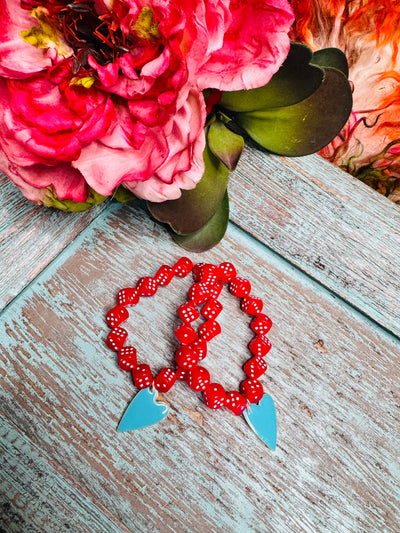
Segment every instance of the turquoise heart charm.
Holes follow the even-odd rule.
[[[116,430],[120,432],[138,429],[152,425],[164,419],[168,414],[169,410],[168,406],[164,403],[156,401],[157,397],[157,389],[152,391],[150,387],[142,389],[134,398],[126,410]]]
[[[265,444],[273,450],[276,448],[277,436],[277,428],[276,409],[272,397],[266,394],[265,394],[258,404],[251,404],[251,406],[244,411],[243,415],[250,427]]]

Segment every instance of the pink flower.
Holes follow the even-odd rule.
[[[204,128],[206,116],[203,88],[234,90],[265,85],[285,59],[289,48],[288,31],[294,17],[286,0],[252,0],[244,4],[236,0],[150,0],[145,5],[139,0],[82,0],[0,0],[0,145],[6,157],[0,158],[0,167],[29,198],[37,202],[43,201],[43,194],[35,194],[34,190],[51,187],[59,199],[83,202],[90,188],[107,197],[121,184],[140,197],[153,201],[179,198],[182,189],[193,189],[204,173],[203,153],[205,142]]]
[[[124,107],[117,108],[118,118],[109,134],[98,141],[90,144],[73,165],[84,175],[88,184],[100,194],[107,195],[117,185],[122,183],[137,196],[153,201],[162,201],[181,197],[180,189],[191,189],[196,184],[204,169],[202,156],[205,144],[205,137],[203,133],[205,118],[204,102],[200,92],[190,92],[183,106],[162,126],[149,128],[143,138],[139,150],[132,150],[132,145],[126,138],[125,131],[133,131],[132,117]]]
[[[281,0],[249,1],[234,0],[229,3],[229,11],[232,18],[225,26],[223,37],[222,46],[216,46],[199,70],[198,74],[199,78],[198,83],[203,88],[210,87],[230,91],[260,87],[268,83],[285,59],[290,45],[287,33],[294,19],[292,10],[287,2]]]
[[[34,47],[22,39],[20,34],[21,30],[29,28],[33,25],[33,20],[28,11],[24,10],[19,7],[19,2],[13,1],[0,0],[0,17],[1,22],[0,27],[0,76],[10,77],[18,79],[27,77],[42,70],[51,66],[51,59],[40,49]]]
[[[320,152],[323,156],[385,194],[395,201],[400,202],[400,103],[399,76],[400,62],[399,50],[400,30],[400,12],[398,3],[387,0],[350,1],[346,0],[291,0],[296,16],[296,21],[293,32],[293,38],[302,40],[315,50],[327,47],[338,47],[344,51],[349,61],[349,78],[354,85],[353,100],[353,113],[341,134],[329,145]]]

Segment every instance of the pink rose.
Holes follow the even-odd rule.
[[[33,193],[35,188],[53,188],[58,198],[83,202],[90,187],[100,195],[108,196],[121,184],[140,197],[153,201],[179,198],[182,189],[193,189],[204,173],[203,153],[205,142],[204,130],[206,113],[202,90],[206,88],[233,90],[256,87],[267,83],[286,57],[289,47],[288,31],[293,19],[291,8],[286,0],[249,1],[245,5],[237,0],[150,0],[145,5],[139,0],[101,0],[91,1],[49,0],[0,0],[0,146],[7,157],[0,158],[0,167],[30,199],[40,203],[42,195]]]
[[[34,47],[22,39],[20,34],[21,30],[29,28],[33,25],[33,20],[28,11],[24,10],[19,7],[19,2],[13,1],[0,0],[0,17],[1,22],[0,27],[0,76],[10,77],[18,79],[25,78],[46,68],[50,67],[52,63],[50,58],[45,54],[43,49],[39,49]]]
[[[271,78],[277,71],[287,56],[290,44],[287,34],[294,19],[292,10],[289,4],[283,0],[249,1],[233,0],[229,2],[221,2],[217,4],[228,4],[231,18],[225,26],[221,46],[215,46],[211,53],[206,55],[206,60],[198,70],[198,83],[201,88],[216,88],[221,90],[232,91],[244,89],[250,89],[266,85]]]

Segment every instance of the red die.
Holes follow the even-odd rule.
[[[225,404],[226,398],[226,393],[224,389],[221,384],[215,383],[210,383],[205,389],[203,393],[203,397],[204,401],[209,408],[213,409],[217,409],[221,407]]]
[[[179,367],[177,367],[175,371],[176,378],[179,380],[185,380],[187,370],[183,368]]]
[[[137,388],[142,389],[149,387],[153,382],[153,378],[151,372],[150,366],[147,364],[140,364],[132,371],[133,379],[134,383]]]
[[[197,364],[199,360],[198,354],[192,350],[187,346],[182,346],[175,352],[175,359],[178,367],[186,372],[189,369]]]
[[[110,332],[107,337],[106,342],[107,346],[112,350],[119,351],[123,346],[128,335],[128,332],[124,329],[120,327],[114,327]]]
[[[139,279],[136,285],[136,289],[137,289],[140,296],[148,297],[152,296],[157,292],[158,286],[157,282],[154,278],[147,276],[146,276]]]
[[[111,309],[110,309],[106,315],[106,321],[109,326],[114,327],[118,326],[123,322],[129,318],[129,314],[125,306],[121,305],[118,305]]]
[[[261,357],[255,356],[248,361],[244,366],[244,371],[246,375],[250,378],[256,379],[260,377],[267,369],[267,364],[265,360]]]
[[[121,369],[128,371],[132,371],[137,365],[137,352],[135,348],[131,346],[127,346],[120,349],[118,353],[118,363]]]
[[[225,406],[230,410],[236,415],[241,415],[247,406],[247,399],[238,392],[236,391],[231,391],[226,394]]]
[[[121,305],[130,306],[135,305],[138,303],[139,299],[139,294],[136,288],[123,288],[118,292],[117,299],[119,304]]]
[[[186,378],[187,383],[191,389],[197,391],[204,390],[210,382],[210,375],[207,369],[203,367],[199,366],[195,366],[187,371]]]
[[[168,392],[174,384],[177,378],[175,373],[171,368],[164,367],[159,373],[154,380],[154,387],[160,392]]]
[[[249,348],[251,352],[252,353],[257,356],[261,356],[264,357],[269,352],[271,348],[271,344],[268,338],[261,335],[257,335],[249,344]]]
[[[174,276],[174,272],[173,268],[167,265],[162,265],[158,270],[154,277],[154,278],[158,285],[163,286],[167,286],[170,282]]]
[[[190,301],[178,307],[178,313],[183,322],[189,323],[199,318],[200,314],[198,310],[194,304],[193,301]]]
[[[250,294],[251,289],[251,285],[249,281],[247,279],[243,278],[234,278],[230,283],[229,289],[232,295],[242,298]]]
[[[228,262],[224,262],[219,265],[220,279],[222,283],[226,283],[229,282],[235,278],[236,278],[236,270],[232,263]]]
[[[260,298],[253,296],[244,296],[241,302],[241,309],[246,313],[250,315],[257,315],[262,312],[263,306],[263,302]]]
[[[255,317],[252,321],[250,326],[252,330],[256,333],[261,335],[265,335],[268,333],[272,326],[272,322],[270,318],[266,315],[261,313]]]
[[[200,325],[199,330],[199,336],[207,342],[209,341],[216,336],[221,333],[221,329],[220,325],[217,321],[210,319]]]
[[[193,264],[191,260],[189,258],[185,257],[181,257],[174,266],[173,269],[175,273],[178,277],[184,277],[188,275],[189,273],[193,268]]]
[[[194,265],[192,275],[193,273],[193,278],[195,282],[198,282],[200,280],[200,276],[202,268],[204,265],[204,263],[198,263]]]
[[[223,289],[223,284],[220,282],[210,286],[210,297],[214,299],[218,299]]]
[[[223,308],[222,304],[217,300],[213,299],[210,299],[203,307],[201,312],[203,316],[207,319],[214,319],[219,315]]]
[[[207,353],[207,342],[203,339],[198,338],[187,346],[194,351],[198,356],[200,361],[206,357]]]
[[[197,334],[193,327],[188,324],[184,323],[176,328],[175,331],[175,335],[178,340],[180,343],[185,345],[190,343],[197,339]]]
[[[188,293],[189,297],[196,305],[200,305],[206,302],[210,297],[210,287],[204,283],[198,282],[193,284],[190,288]]]
[[[242,382],[240,386],[240,391],[243,396],[251,403],[258,403],[263,396],[263,387],[261,383],[256,379],[251,378]]]
[[[200,282],[204,283],[208,285],[212,285],[216,284],[219,280],[219,270],[217,266],[210,264],[204,264],[201,269],[198,277]]]

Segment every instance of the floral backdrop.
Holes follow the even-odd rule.
[[[224,235],[229,216],[228,176],[238,163],[245,140],[264,150],[286,156],[299,156],[317,152],[396,201],[399,193],[397,96],[398,2],[285,0],[147,0],[0,0],[0,168],[29,200],[37,204],[78,212],[111,198],[121,201],[143,199],[152,217],[168,225],[175,241],[189,250],[200,251],[215,245]]]
[[[54,190],[57,198],[85,202],[89,187],[100,195],[109,196],[120,183],[139,197],[154,201],[179,198],[181,189],[193,189],[204,173],[203,152],[206,143],[204,130],[206,111],[203,90],[208,87],[223,90],[251,89],[267,83],[286,57],[289,47],[288,32],[294,16],[288,2],[272,0],[265,2],[197,1],[173,2],[123,0],[86,2],[19,0],[1,0],[1,98],[2,112],[1,145],[4,151],[0,166],[29,199],[40,203]]]
[[[322,155],[335,164],[359,178],[395,202],[400,203],[400,60],[399,53],[400,31],[400,2],[384,0],[334,0],[292,0],[291,4],[296,16],[291,35],[291,39],[303,41],[314,50],[329,47],[337,47],[345,53],[349,63],[349,78],[353,84],[353,111],[345,128],[335,140],[321,151]]]

